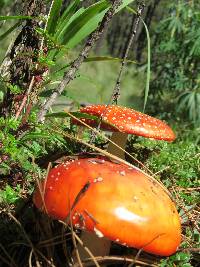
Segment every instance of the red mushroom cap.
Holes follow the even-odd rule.
[[[43,197],[41,197],[41,192],[37,189],[34,195],[34,202],[37,207],[47,212],[51,216],[57,219],[65,220],[70,213],[72,222],[75,227],[96,233],[100,237],[104,236],[120,244],[141,249],[150,253],[165,256],[175,253],[181,241],[181,232],[180,219],[174,204],[162,187],[152,181],[150,177],[135,169],[123,164],[118,164],[101,158],[88,158],[65,162],[52,169],[49,173],[47,179],[41,186],[43,193]],[[46,207],[44,210],[44,203]]]
[[[101,116],[102,120],[101,128],[107,130],[114,131],[118,131],[130,134],[134,134],[140,136],[142,136],[159,140],[173,141],[175,139],[175,135],[171,128],[164,122],[158,119],[132,109],[120,106],[112,105],[107,106],[105,105],[90,105],[80,109],[80,112],[95,116],[100,118]],[[84,118],[80,119],[89,125],[93,126],[97,125],[97,121],[91,119]]]

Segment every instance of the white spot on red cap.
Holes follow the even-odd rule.
[[[103,233],[95,227],[94,226],[94,231],[96,235],[100,238],[104,237]]]
[[[136,196],[134,196],[133,199],[135,202],[139,200],[140,199]]]

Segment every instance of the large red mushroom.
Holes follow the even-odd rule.
[[[168,256],[176,252],[181,240],[181,232],[180,219],[174,203],[159,184],[153,182],[151,178],[133,167],[123,164],[116,163],[104,158],[84,158],[63,163],[50,170],[47,178],[34,193],[34,203],[40,209],[46,212],[50,216],[56,219],[64,220],[70,215],[74,227],[95,233],[99,237],[105,237],[120,244],[141,249],[147,252],[163,256]]]

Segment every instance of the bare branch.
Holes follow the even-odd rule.
[[[71,65],[71,66],[64,74],[63,80],[62,81],[57,88],[50,97],[49,97],[39,113],[38,117],[38,121],[44,121],[44,118],[47,112],[52,105],[56,99],[63,91],[72,79],[73,80],[77,71],[83,62],[85,58],[87,58],[90,51],[99,38],[100,38],[108,24],[114,15],[116,10],[122,2],[122,0],[112,0],[112,5],[105,15],[100,25],[89,37],[84,47],[77,58],[74,61]]]
[[[117,78],[116,84],[112,94],[111,99],[112,103],[117,103],[118,99],[120,96],[120,88],[123,71],[126,65],[126,61],[133,41],[137,31],[141,16],[143,10],[145,6],[144,2],[142,0],[142,2],[138,4],[137,12],[135,18],[135,14],[133,17],[132,24],[130,32],[130,34],[123,57],[123,62],[122,60],[121,66],[118,77]]]

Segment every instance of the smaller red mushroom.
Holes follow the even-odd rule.
[[[175,135],[171,128],[164,122],[158,119],[132,109],[120,106],[112,105],[90,105],[80,109],[80,112],[95,116],[102,119],[101,129],[109,130],[114,132],[119,131],[128,134],[132,134],[145,137],[159,140],[172,141],[175,139]],[[84,118],[81,120],[94,127],[97,123],[97,121],[89,119]]]
[[[147,252],[163,256],[167,256],[176,252],[181,240],[181,232],[180,219],[174,204],[162,187],[152,181],[148,176],[134,168],[126,165],[112,162],[104,158],[88,158],[64,162],[57,166],[50,171],[46,180],[41,185],[41,192],[38,188],[34,194],[34,203],[40,209],[47,212],[51,216],[57,219],[64,220],[71,214],[72,224],[77,228],[95,233],[99,237],[106,237],[120,244],[141,249]]]
[[[101,125],[101,129],[110,131],[114,132],[111,139],[112,143],[110,143],[108,148],[108,152],[119,157],[123,159],[125,158],[123,150],[118,149],[113,143],[113,142],[123,149],[125,149],[128,134],[132,134],[158,140],[173,141],[176,137],[172,129],[164,122],[158,119],[132,109],[120,106],[112,105],[90,105],[80,109],[80,112],[84,114],[92,115],[102,120]],[[91,126],[97,126],[98,122],[99,121],[85,118],[81,118],[82,121]],[[73,123],[80,124],[80,122],[73,120]]]

